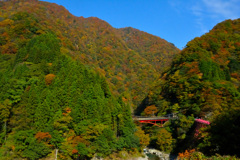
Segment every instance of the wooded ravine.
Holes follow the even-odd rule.
[[[9,0],[0,2],[0,159],[55,159],[90,159],[94,157],[102,157],[108,159],[126,159],[132,156],[141,156],[142,149],[148,146],[169,153],[175,154],[182,158],[205,159],[210,158],[227,159],[239,157],[240,125],[240,19],[232,20],[227,20],[218,24],[209,32],[188,42],[182,52],[172,44],[161,38],[130,27],[117,29],[100,19],[95,17],[86,18],[74,16],[62,6],[56,4],[34,0]],[[132,120],[132,115],[153,116],[162,116],[174,113],[179,117],[166,121],[163,128],[148,124],[141,124]],[[210,121],[211,125],[201,128],[197,137],[195,133],[196,124],[193,120],[198,117]]]

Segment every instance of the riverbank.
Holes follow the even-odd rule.
[[[125,151],[122,151],[116,155],[117,154],[113,154],[108,157],[105,158],[95,157],[90,160],[113,160],[111,159],[120,160],[176,160],[177,158],[177,156],[166,153],[163,152],[153,148],[145,148],[142,154],[135,154],[135,156],[132,155]]]
[[[145,148],[144,150],[144,154],[147,155],[149,155],[148,158],[148,160],[155,160],[156,158],[151,159],[151,156],[150,155],[156,155],[154,156],[159,158],[159,160],[173,160],[177,159],[177,156],[166,153],[163,152],[156,149],[150,148]]]

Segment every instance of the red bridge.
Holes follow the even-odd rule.
[[[159,127],[163,127],[163,124],[170,119],[177,119],[178,117],[174,114],[170,114],[168,115],[156,117],[149,117],[139,116],[135,116],[134,115],[133,120],[138,121],[141,123],[146,123],[155,125]],[[195,119],[195,122],[197,122],[197,124],[201,124],[197,126],[210,125],[210,122],[202,119]]]
[[[210,125],[210,122],[206,120],[200,119],[195,119],[195,122],[202,124]]]
[[[159,127],[163,127],[163,124],[170,119],[175,119],[178,117],[174,114],[170,114],[168,115],[156,117],[149,117],[139,116],[135,116],[134,115],[133,120],[138,121],[141,123],[146,123],[155,125]],[[160,125],[159,123],[160,121]]]
[[[195,135],[196,139],[199,135],[201,127],[202,128],[207,127],[205,126],[210,125],[210,122],[206,120],[200,119],[195,119],[196,125],[194,137]]]

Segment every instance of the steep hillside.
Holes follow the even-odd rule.
[[[224,155],[225,154],[235,155],[239,156],[239,135],[240,127],[239,123],[240,109],[239,105],[240,101],[240,19],[228,20],[218,24],[208,33],[200,37],[195,38],[187,44],[185,49],[174,59],[170,69],[164,74],[159,82],[159,85],[154,87],[149,93],[148,96],[143,103],[146,107],[156,105],[158,114],[161,115],[168,113],[179,113],[180,116],[178,122],[171,122],[169,126],[174,138],[177,139],[178,149],[181,147],[195,147],[201,150],[205,153],[214,155],[216,153]],[[197,140],[190,139],[189,130],[192,125],[189,125],[186,129],[186,125],[191,123],[185,120],[188,115],[193,124],[194,117],[201,117],[211,121],[211,125],[201,134]]]
[[[140,148],[139,139],[134,134],[135,130],[135,126],[132,120],[130,106],[125,104],[121,98],[114,97],[111,92],[104,77],[85,66],[78,60],[73,60],[63,54],[60,50],[61,46],[60,41],[57,36],[51,33],[46,33],[35,37],[28,41],[26,45],[18,50],[16,56],[9,54],[1,54],[0,57],[0,126],[0,159],[38,159],[47,157],[49,159],[89,159],[96,155],[104,157],[114,152],[116,153],[123,150],[128,151],[136,151]]]
[[[0,2],[1,9],[0,24],[1,30],[0,32],[1,36],[0,43],[1,47],[0,52],[3,54],[16,54],[21,47],[25,45],[32,38],[38,35],[48,32],[54,32],[61,41],[62,45],[61,50],[64,54],[72,56],[74,59],[78,59],[85,64],[93,67],[106,77],[111,89],[115,95],[125,94],[125,101],[131,102],[133,99],[134,105],[132,106],[137,106],[146,95],[151,84],[159,75],[159,72],[171,62],[172,56],[180,51],[175,47],[159,38],[136,30],[131,30],[128,33],[124,30],[118,30],[112,27],[106,22],[94,17],[86,18],[72,16],[64,7],[54,4],[45,2],[31,1],[30,0],[24,1],[20,0],[16,1]],[[143,43],[146,44],[143,48],[138,49],[135,44],[138,46]],[[130,37],[130,41],[126,42],[126,37]],[[164,48],[159,51],[158,52],[159,48]]]
[[[232,108],[231,106],[239,100],[240,70],[240,19],[238,19],[233,21],[229,20],[223,22],[217,25],[208,33],[199,38],[198,37],[188,43],[186,47],[174,60],[170,69],[163,75],[163,79],[161,83],[161,87],[158,89],[157,93],[150,93],[149,103],[160,103],[158,105],[161,112],[167,111],[167,109],[174,111],[173,105],[179,105],[177,111],[187,112],[188,115],[193,114],[197,116],[217,115],[226,109]],[[168,107],[162,108],[162,103],[166,103]],[[156,92],[156,90],[152,91]]]
[[[146,95],[151,84],[159,75],[157,66],[145,57],[145,52],[150,55],[154,45],[164,47],[168,43],[155,36],[144,33],[151,48],[145,47],[139,51],[126,42],[120,32],[104,21],[94,17],[86,18],[73,16],[63,7],[55,4],[33,0],[10,0],[0,2],[0,109],[0,159],[39,159],[43,158],[62,159],[89,159],[95,156],[104,157],[114,153],[115,158],[119,152],[123,152],[121,156],[128,154],[139,154],[149,141],[142,143],[141,137],[147,137],[141,129],[136,127],[132,120],[130,107],[136,107]],[[172,56],[178,52],[177,47],[169,51],[169,63]],[[141,31],[133,37],[144,38]]]
[[[122,28],[118,30],[122,37],[122,38],[126,43],[129,48],[134,50],[136,51],[151,64],[153,65],[158,72],[162,73],[171,63],[173,58],[176,54],[180,52],[174,45],[170,43],[165,40],[147,33],[130,27],[126,27],[128,28]]]

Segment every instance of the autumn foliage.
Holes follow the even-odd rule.
[[[73,149],[72,152],[72,154],[77,154],[78,152],[78,150],[77,149]]]
[[[153,116],[156,112],[157,114],[158,110],[156,106],[155,105],[151,105],[151,106],[146,107],[144,110],[145,115],[152,115]]]
[[[52,63],[55,53],[54,47],[57,43],[46,43],[42,41],[35,41],[42,48],[34,48],[31,44],[25,49],[21,48],[28,46],[28,42],[39,36],[44,35],[48,32],[54,33],[60,42],[61,48],[61,52],[66,55],[70,55],[73,59],[77,59],[86,64],[94,68],[102,74],[107,79],[111,89],[115,95],[120,95],[127,92],[128,97],[126,97],[133,105],[134,110],[145,97],[153,81],[154,81],[172,61],[174,55],[178,54],[180,50],[170,43],[158,37],[136,29],[130,28],[126,28],[118,29],[114,28],[106,22],[95,17],[84,18],[82,17],[76,17],[63,7],[55,4],[39,1],[25,0],[27,1],[13,1],[1,2],[1,11],[5,13],[0,18],[4,19],[0,23],[1,30],[0,37],[0,54],[14,54],[25,51],[26,55],[19,58],[28,61],[41,61],[43,57],[48,57],[47,62]],[[136,97],[135,99],[130,97]]]
[[[182,110],[189,115],[193,114],[195,116],[205,116],[209,114],[212,114],[216,116],[223,111],[228,108],[229,104],[235,105],[240,97],[239,88],[240,83],[239,80],[240,71],[239,50],[240,49],[237,42],[239,41],[239,19],[233,21],[227,20],[217,25],[208,33],[200,37],[198,37],[189,42],[181,52],[174,60],[170,69],[166,71],[162,80],[158,86],[156,86],[148,97],[148,104],[154,104],[157,108],[161,108],[166,112],[177,112]],[[171,104],[164,108],[163,107],[164,103],[167,104]],[[178,104],[177,110],[175,104]]]
[[[157,134],[157,142],[156,140],[157,147],[159,150],[164,151],[170,153],[172,151],[173,147],[173,139],[171,133],[169,132],[164,128],[162,128]]]
[[[53,74],[49,74],[45,76],[45,81],[46,85],[50,85],[54,79],[55,77],[55,75]]]
[[[171,151],[176,141],[176,146],[184,143],[189,136],[195,117],[204,117],[217,121],[210,127],[208,136],[204,136],[198,147],[206,152],[239,155],[239,122],[240,84],[240,35],[240,19],[232,20],[227,20],[217,25],[208,33],[189,42],[181,52],[172,44],[160,38],[132,28],[116,29],[104,21],[94,17],[86,18],[74,16],[63,7],[55,4],[36,0],[9,0],[0,2],[0,111],[0,155],[2,159],[44,159],[55,150],[59,150],[59,158],[66,159],[76,159],[77,153],[81,156],[80,159],[91,159],[96,153],[104,157],[114,152],[118,152],[123,150],[131,152],[148,145],[151,140],[160,150]],[[144,114],[148,116],[161,115],[169,113],[178,113],[178,119],[168,121],[165,129],[155,130],[155,139],[148,139],[150,134],[136,127],[132,121],[130,107],[135,108],[141,104],[146,104]],[[188,150],[178,156],[187,158],[194,153]],[[141,102],[146,99],[146,103]],[[193,145],[198,145],[196,141]],[[159,77],[162,73],[163,77]]]
[[[145,132],[139,127],[137,127],[137,130],[134,134],[138,137],[140,141],[141,149],[142,149],[148,146],[150,142],[149,134],[145,134]]]
[[[53,137],[47,132],[38,132],[35,136],[36,139],[40,141],[48,141]]]
[[[154,105],[160,110],[159,114],[174,113],[178,113],[178,119],[171,121],[169,127],[174,139],[177,141],[177,149],[185,150],[189,147],[193,148],[197,148],[205,154],[212,155],[217,153],[223,155],[236,155],[240,156],[239,151],[239,131],[240,125],[235,123],[237,117],[239,117],[240,89],[240,49],[239,45],[240,29],[240,19],[234,20],[227,20],[218,24],[209,32],[188,42],[186,46],[173,61],[171,66],[165,73],[156,86],[149,93],[146,99],[146,110],[149,105]],[[190,130],[195,127],[193,122],[195,117],[202,117],[212,122],[208,129],[204,129],[200,140],[193,144],[190,137]],[[190,154],[188,150],[181,154],[186,156]]]
[[[191,154],[195,152],[195,149],[191,149],[193,150],[185,150],[185,152],[181,153],[178,154],[178,159],[183,160],[188,160],[191,156]]]

